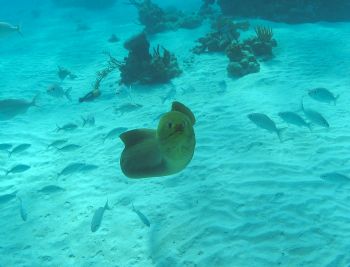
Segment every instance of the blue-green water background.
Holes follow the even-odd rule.
[[[251,23],[272,26],[278,43],[274,59],[261,63],[261,72],[238,79],[228,79],[226,71],[228,59],[222,54],[193,55],[190,51],[196,40],[210,29],[208,21],[197,29],[165,32],[150,37],[151,45],[162,44],[177,55],[183,71],[182,75],[166,85],[132,87],[132,99],[143,107],[129,112],[113,112],[113,108],[131,102],[126,94],[117,95],[119,75],[116,71],[102,85],[102,96],[94,102],[79,104],[77,100],[91,89],[97,72],[106,66],[106,51],[121,59],[127,54],[123,42],[143,29],[137,22],[137,13],[134,7],[118,2],[116,6],[107,10],[57,9],[47,1],[1,1],[0,20],[21,25],[23,36],[13,35],[0,41],[0,99],[17,98],[30,100],[39,93],[37,107],[30,108],[28,113],[0,123],[0,143],[32,144],[27,151],[9,158],[6,152],[0,151],[0,196],[18,192],[29,216],[26,221],[21,220],[19,202],[16,198],[0,202],[0,267],[35,266],[102,266],[213,267],[274,266],[347,267],[350,263],[349,220],[349,185],[329,182],[320,179],[321,174],[331,172],[349,173],[349,136],[350,28],[348,22],[320,22],[294,25],[251,19]],[[160,101],[174,86],[177,90],[174,99],[186,103],[196,115],[197,148],[191,164],[182,173],[168,177],[132,181],[123,175],[119,167],[119,156],[124,146],[118,138],[102,142],[104,135],[114,127],[137,128],[156,128],[158,115],[170,109],[172,99]],[[335,106],[305,98],[305,105],[320,112],[328,119],[331,126],[328,130],[316,126],[313,131],[289,126],[284,135],[286,142],[280,143],[275,135],[258,128],[248,120],[247,113],[258,112],[268,114],[281,127],[288,127],[276,114],[281,111],[299,111],[301,98],[313,87],[325,87],[341,97]],[[46,90],[49,85],[58,81],[57,65],[69,68],[78,78],[62,82],[63,89],[72,88],[72,102],[47,95]],[[74,161],[97,165],[98,169],[57,179],[57,173]],[[68,138],[70,142],[83,147],[75,152],[60,153],[53,149],[47,150],[48,143],[61,138]],[[96,208],[103,206],[108,197],[111,208],[105,213],[100,230],[93,234],[89,227]],[[28,164],[32,168],[27,172],[5,176],[3,172],[17,164]],[[71,122],[79,124],[78,129],[70,133],[55,132],[56,126]],[[151,227],[146,227],[132,209],[132,202],[151,221]],[[49,184],[65,188],[62,192],[44,194],[37,191]],[[201,1],[185,1],[179,8],[188,11],[197,10]],[[82,127],[81,116],[95,116],[95,127]],[[113,44],[107,41],[113,32],[122,40]],[[88,31],[76,31],[78,23],[90,26]],[[222,94],[218,85],[224,79],[228,90]],[[32,10],[40,11],[35,19]],[[171,1],[159,5],[177,4]]]

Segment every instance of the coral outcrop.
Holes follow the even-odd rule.
[[[145,33],[141,33],[127,41],[124,46],[129,52],[127,56],[122,63],[111,56],[110,64],[117,66],[121,73],[121,78],[120,83],[122,84],[129,85],[133,83],[149,84],[164,83],[181,74],[176,57],[166,49],[158,45],[155,49],[154,47],[152,53],[149,52],[150,48],[150,44]]]
[[[271,0],[267,1],[257,0],[216,0],[223,13],[228,16],[258,18],[291,23],[301,23],[319,21],[345,21],[350,19],[350,0],[336,0],[332,1],[320,0],[297,0],[293,1],[289,0]]]
[[[158,33],[169,30],[175,30],[179,28],[183,28],[192,29],[197,27],[201,25],[203,18],[197,14],[186,14],[178,10],[174,9],[164,10],[150,0],[129,0],[129,3],[137,8],[138,12],[138,17],[141,24],[145,26],[145,31],[150,34]]]
[[[224,52],[227,47],[233,42],[235,42],[239,39],[240,35],[239,30],[245,31],[249,29],[249,22],[242,22],[234,23],[231,19],[221,16],[212,22],[211,31],[203,37],[199,38],[197,41],[199,44],[192,49],[193,53],[199,54],[209,52]]]

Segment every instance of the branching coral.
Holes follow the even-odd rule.
[[[273,31],[271,27],[261,26],[263,25],[259,25],[254,28],[257,37],[259,41],[264,42],[270,42],[272,40],[273,36]]]

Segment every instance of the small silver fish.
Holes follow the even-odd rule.
[[[167,93],[164,97],[160,97],[161,99],[162,104],[163,104],[167,101],[169,100],[173,100],[176,95],[177,91],[176,93],[176,89],[175,86],[172,86],[172,87]]]
[[[268,131],[276,133],[280,141],[281,142],[282,142],[281,133],[285,128],[280,128],[282,129],[277,128],[275,122],[270,119],[267,115],[260,113],[250,113],[252,114],[248,114],[248,118],[255,124],[259,127]]]
[[[294,112],[279,112],[278,114],[286,123],[294,125],[300,127],[307,127],[311,132],[311,128],[310,123],[308,123],[300,116],[296,113]]]
[[[55,193],[63,191],[65,191],[65,189],[59,186],[53,185],[48,185],[43,187],[39,190],[38,191],[39,193],[48,194]]]
[[[17,173],[21,173],[26,171],[30,169],[31,167],[28,165],[23,164],[20,164],[16,165],[9,170],[7,170],[5,175],[7,176],[8,174],[13,173],[11,174]]]
[[[26,221],[27,219],[27,212],[23,204],[23,202],[21,198],[17,196],[18,199],[20,204],[19,206],[20,210],[20,215],[23,221]]]
[[[68,139],[60,139],[55,141],[54,141],[50,144],[48,145],[47,149],[49,149],[51,147],[56,147],[57,149],[57,147],[62,145],[68,142]]]
[[[91,230],[92,232],[96,232],[99,228],[102,222],[103,217],[105,210],[110,210],[110,207],[108,205],[108,201],[107,199],[105,206],[103,207],[98,208],[95,212],[92,219],[91,224]]]
[[[67,90],[64,90],[59,84],[55,83],[53,84],[51,84],[47,89],[47,94],[48,94],[53,97],[60,98],[65,97],[70,101],[72,101],[70,94],[72,88],[68,88]]]
[[[82,127],[89,126],[94,126],[95,124],[95,118],[94,116],[90,114],[91,115],[89,115],[85,117],[81,117],[83,121],[83,123]]]
[[[74,144],[69,144],[67,145],[66,145],[60,148],[57,148],[58,151],[63,152],[70,152],[78,149],[82,147],[82,146]]]
[[[0,22],[0,37],[4,37],[16,32],[21,35],[23,35],[22,34],[20,30],[20,26],[15,26],[5,22]]]
[[[315,88],[308,91],[308,95],[315,100],[321,102],[327,103],[331,103],[333,102],[335,106],[336,104],[336,102],[340,95],[334,96],[334,94],[325,88]]]
[[[57,132],[62,131],[72,131],[76,129],[77,127],[78,129],[78,125],[77,125],[73,123],[68,123],[66,124],[61,127],[57,125],[55,126],[57,126],[56,130]]]
[[[115,128],[109,131],[103,138],[103,142],[104,142],[108,139],[118,139],[120,134],[123,132],[127,131],[129,129],[125,127],[118,127],[116,128]]]
[[[329,173],[325,173],[320,176],[320,178],[324,180],[329,182],[340,183],[348,183],[350,182],[350,178],[348,176],[341,174],[337,172],[331,172]]]
[[[227,90],[227,84],[225,80],[221,80],[223,81],[218,82],[218,85],[220,89],[220,91],[216,92],[220,94],[221,93],[225,93]]]
[[[58,177],[64,175],[66,175],[81,171],[86,165],[85,163],[72,163],[68,165],[64,168],[63,169],[59,174],[58,172]]]
[[[10,201],[16,197],[18,191],[15,191],[12,193],[1,195],[0,196],[0,204],[2,204],[6,203]]]
[[[11,155],[14,154],[20,153],[26,150],[30,147],[31,147],[31,144],[22,144],[18,145],[12,149],[9,153],[9,157],[13,156]]]
[[[86,164],[81,170],[81,171],[86,172],[92,171],[99,168],[99,166],[92,164]]]
[[[128,103],[124,104],[114,109],[115,114],[116,113],[120,113],[122,115],[125,113],[135,111],[143,107],[141,104],[133,103]]]
[[[140,211],[136,209],[135,208],[133,204],[132,205],[132,209],[138,216],[143,223],[148,227],[150,227],[150,223],[147,217]]]
[[[313,123],[320,126],[327,128],[331,127],[330,126],[326,119],[319,113],[317,111],[310,109],[305,109],[303,103],[303,99],[301,103],[302,110],[304,113],[307,119],[311,121]]]
[[[196,91],[195,87],[194,87],[190,85],[191,86],[187,86],[187,88],[181,88],[182,92],[182,95],[193,93]]]

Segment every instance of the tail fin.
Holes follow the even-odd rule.
[[[31,102],[31,106],[39,107],[36,102],[37,102],[37,99],[39,95],[39,93],[37,93],[33,98]]]
[[[72,99],[70,93],[72,89],[71,87],[69,88],[65,91],[64,92],[65,97],[70,101],[72,101]]]
[[[21,30],[21,26],[19,24],[18,26],[17,24],[16,29],[18,33],[21,37],[24,37]]]
[[[56,128],[57,126],[56,131],[57,132],[58,132],[63,128],[59,127],[56,123]]]
[[[277,129],[277,132],[276,132],[281,143],[283,142],[282,135],[282,133],[288,128],[286,127],[284,128]]]
[[[307,126],[310,132],[312,132],[313,128],[312,130],[312,124],[310,123],[308,123]]]
[[[335,97],[334,104],[335,106],[340,95],[339,94]]]
[[[81,118],[83,120],[83,124],[82,127],[86,127],[85,126],[87,122],[87,118],[86,120],[82,115]]]
[[[104,207],[105,210],[111,210],[111,209],[108,204],[108,198],[107,200]]]

